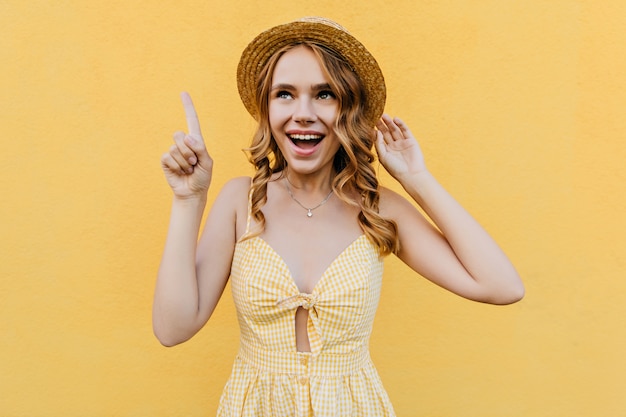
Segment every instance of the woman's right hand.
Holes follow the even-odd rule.
[[[181,96],[186,116],[189,133],[177,132],[173,135],[174,143],[161,159],[161,164],[167,181],[174,193],[175,197],[183,199],[198,197],[205,197],[211,181],[213,162],[207,151],[201,132],[197,115],[189,93],[183,92]]]

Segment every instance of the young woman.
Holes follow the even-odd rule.
[[[368,342],[380,294],[383,256],[393,253],[423,277],[467,299],[503,305],[522,299],[524,288],[513,266],[490,236],[441,186],[428,170],[416,139],[402,120],[384,115],[385,83],[376,61],[360,43],[337,24],[326,19],[309,18],[268,29],[253,40],[243,53],[238,70],[239,93],[247,109],[260,123],[248,152],[256,170],[253,178],[235,178],[226,184],[211,207],[201,238],[197,241],[213,164],[205,146],[194,107],[188,94],[182,95],[189,131],[174,133],[174,144],[160,162],[174,194],[170,225],[156,286],[153,314],[154,332],[166,347],[182,343],[199,331],[211,316],[230,277],[241,333],[241,346],[217,413],[222,416],[390,416],[395,414],[368,354]],[[373,165],[375,145],[381,165],[400,183],[414,202],[378,185]],[[417,202],[437,227],[433,227],[413,205]]]

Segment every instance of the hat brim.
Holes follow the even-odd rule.
[[[256,85],[259,74],[272,55],[282,48],[288,45],[307,42],[322,44],[343,56],[364,85],[366,94],[365,113],[367,120],[371,121],[372,127],[380,118],[384,110],[386,95],[386,89],[383,74],[378,64],[372,55],[359,41],[338,25],[333,22],[323,19],[317,20],[302,20],[276,26],[261,33],[249,44],[243,52],[238,66],[237,75],[238,88],[241,99],[249,113],[257,120],[259,114],[255,97]]]

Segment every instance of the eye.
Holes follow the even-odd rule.
[[[335,94],[331,91],[329,90],[323,90],[318,93],[318,99],[325,100],[331,100],[336,98]]]
[[[284,99],[288,99],[292,98],[292,94],[289,92],[285,90],[278,90],[275,95],[277,97],[275,98]]]

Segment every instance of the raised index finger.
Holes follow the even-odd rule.
[[[181,93],[181,97],[185,112],[188,127],[188,131],[189,135],[199,138],[202,137],[199,123],[196,111],[190,96],[187,92]]]

